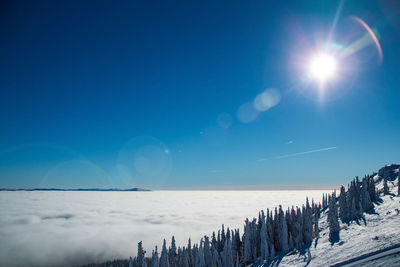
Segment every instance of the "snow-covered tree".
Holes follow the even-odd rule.
[[[151,265],[151,267],[158,267],[159,265],[159,258],[158,249],[156,245],[155,248],[152,252]]]
[[[184,248],[183,251],[183,265],[184,267],[188,267],[190,266],[189,263],[189,259],[188,250]]]
[[[313,221],[311,208],[309,204],[308,197],[306,200],[306,206],[303,206],[302,208],[303,220],[303,242],[306,244],[310,243],[312,240],[312,232],[313,234],[312,221]]]
[[[385,195],[389,193],[389,190],[386,177],[383,177],[383,191],[384,195]]]
[[[176,266],[176,261],[177,251],[176,244],[174,236],[172,236],[171,245],[168,252],[168,257],[170,266],[172,267]]]
[[[281,204],[279,207],[279,211],[278,222],[280,230],[280,245],[281,251],[285,252],[289,250],[288,237],[288,232],[287,223],[282,208]]]
[[[223,248],[222,256],[223,266],[233,266],[233,262],[232,251],[231,241],[229,236],[228,235],[225,239],[224,250]]]
[[[371,201],[375,202],[376,201],[378,200],[378,197],[376,189],[375,182],[373,178],[374,177],[372,177],[368,175],[367,177],[368,181],[368,189],[370,196]]]
[[[244,261],[246,262],[250,262],[252,259],[253,254],[252,251],[252,246],[253,246],[251,238],[251,228],[249,220],[246,218],[244,229],[244,237],[243,241],[244,245]]]
[[[163,245],[160,258],[159,265],[161,267],[169,267],[168,254],[166,246],[166,241],[164,238]]]
[[[195,262],[195,267],[205,267],[204,253],[203,240],[204,239],[201,239],[199,248],[198,249]]]
[[[216,248],[213,249],[212,258],[212,262],[211,267],[222,267],[222,265],[219,254]]]
[[[314,235],[313,237],[319,238],[319,209],[317,208],[314,214]]]
[[[212,258],[211,250],[210,245],[209,238],[208,236],[204,236],[204,254],[205,262],[206,266],[211,266]]]
[[[368,191],[368,183],[366,178],[364,178],[362,184],[361,195],[362,205],[363,211],[368,211],[374,208],[371,200],[370,195]]]
[[[138,266],[142,267],[145,261],[145,251],[144,251],[142,246],[142,242],[141,240],[138,244],[138,250],[136,260],[136,266]]]
[[[262,224],[260,232],[260,240],[261,244],[260,245],[260,249],[261,259],[264,260],[268,259],[269,255],[268,241],[267,238],[267,230],[265,218],[264,213],[262,215],[261,221],[262,219]]]
[[[334,235],[338,234],[340,230],[340,227],[338,219],[338,212],[336,202],[336,197],[334,192],[329,200],[329,209],[327,218],[328,220],[329,230],[329,234],[330,240],[332,240]]]
[[[342,222],[347,222],[347,221],[349,217],[349,208],[347,204],[347,195],[344,186],[341,186],[340,190],[339,203],[339,218],[340,218]]]
[[[398,189],[397,196],[400,196],[400,167],[398,170],[398,185],[397,183]]]

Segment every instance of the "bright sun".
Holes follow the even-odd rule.
[[[337,67],[337,63],[334,57],[330,55],[326,54],[319,54],[312,59],[310,66],[310,73],[309,73],[311,78],[323,83],[330,79],[334,78]]]

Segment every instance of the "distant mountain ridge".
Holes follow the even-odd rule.
[[[149,189],[136,188],[124,189],[112,188],[104,189],[98,188],[94,188],[78,189],[80,188],[75,189],[71,189],[51,188],[41,188],[21,189],[14,189],[0,188],[0,191],[107,191],[105,192],[114,191],[125,191],[123,192],[130,191],[153,191]]]

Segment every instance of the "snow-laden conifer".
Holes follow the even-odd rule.
[[[280,242],[281,251],[285,252],[289,250],[288,237],[288,230],[286,221],[283,210],[281,204],[279,207],[279,211],[278,222],[280,230],[280,239],[279,244]],[[311,220],[310,223],[311,225]]]
[[[225,241],[224,248],[222,253],[223,265],[226,266],[233,266],[232,248],[232,246],[231,241],[229,236],[226,236]]]
[[[262,215],[261,221],[262,219],[262,224],[260,232],[260,242],[261,240],[260,249],[261,259],[264,260],[268,259],[269,255],[268,241],[267,238],[267,230],[265,218],[264,213]]]
[[[368,191],[368,185],[367,178],[364,178],[362,184],[361,194],[362,204],[363,211],[368,211],[372,209],[373,209],[373,205],[371,200],[370,195]]]
[[[328,219],[329,231],[329,236],[330,240],[333,240],[333,237],[340,232],[340,227],[338,219],[338,212],[336,202],[336,197],[334,193],[333,193],[329,200],[329,207],[327,219]]]
[[[319,238],[319,209],[317,209],[313,216],[314,216],[314,232],[313,237],[318,238]]]
[[[252,248],[253,244],[251,242],[251,227],[248,218],[246,218],[244,229],[244,241],[243,239],[244,247],[244,261],[246,262],[250,262],[252,259]]]
[[[342,222],[347,222],[349,217],[349,208],[347,202],[347,194],[343,185],[340,189],[339,204],[339,217]]]
[[[212,262],[211,267],[222,267],[222,262],[221,264],[220,256],[216,248],[214,248],[212,254]]]
[[[376,188],[375,183],[373,177],[372,177],[368,175],[367,177],[368,181],[368,189],[370,196],[371,201],[374,202],[378,200]]]
[[[387,182],[386,176],[384,176],[383,179],[383,191],[384,195],[387,195],[389,192],[389,188]]]
[[[200,240],[200,245],[197,252],[195,263],[195,267],[205,267],[204,254],[203,239]]]
[[[145,251],[143,249],[142,242],[141,240],[138,244],[138,250],[136,260],[136,266],[138,266],[142,267],[144,263],[145,259]]]
[[[210,244],[208,236],[204,236],[204,254],[205,262],[206,266],[211,266],[212,257]]]
[[[184,248],[183,251],[183,265],[184,267],[188,267],[190,266],[189,263],[189,259],[188,250]]]
[[[172,267],[176,266],[176,261],[177,251],[176,244],[174,236],[172,236],[171,245],[168,252],[168,257],[170,266]]]
[[[306,206],[303,206],[303,240],[306,245],[312,241],[312,235],[313,231],[312,222],[313,221],[311,208],[309,204],[308,197],[306,200]]]
[[[156,245],[155,248],[152,252],[151,265],[151,267],[158,267],[159,265],[159,260],[158,249]]]
[[[397,196],[400,196],[400,167],[398,170],[398,184],[397,182],[398,189]]]
[[[159,265],[161,267],[169,267],[168,254],[166,246],[166,241],[164,238],[163,245],[160,258]]]

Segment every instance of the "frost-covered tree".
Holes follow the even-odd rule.
[[[145,261],[145,251],[144,251],[142,246],[142,242],[141,240],[138,244],[138,250],[136,260],[136,266],[141,266],[139,267],[143,266],[143,265]]]
[[[340,218],[342,222],[347,222],[349,217],[349,208],[347,204],[347,195],[344,186],[341,186],[340,190],[339,203],[339,218]]]
[[[368,191],[368,183],[366,178],[364,178],[362,184],[361,195],[362,205],[363,211],[368,211],[374,208],[371,200],[370,195]]]
[[[313,237],[318,238],[319,238],[319,215],[320,217],[319,212],[319,208],[317,208],[313,216],[314,216],[314,233]]]
[[[189,259],[188,250],[184,248],[183,251],[183,265],[184,267],[188,267],[190,266],[189,263]]]
[[[176,261],[177,251],[176,244],[174,236],[172,236],[171,245],[168,252],[168,257],[170,266],[172,267],[176,266]]]
[[[151,267],[158,267],[159,265],[159,258],[158,249],[156,245],[155,248],[152,252],[151,265]]]
[[[389,190],[386,177],[383,177],[383,191],[384,195],[387,195],[389,192]]]
[[[222,265],[220,257],[218,252],[216,248],[213,249],[212,258],[212,262],[211,267],[222,267]]]
[[[226,236],[225,235],[224,224],[222,224],[221,235],[221,247],[223,247],[223,244],[224,246]]]
[[[211,266],[212,257],[210,244],[208,236],[204,236],[204,254],[205,262],[206,266]]]
[[[260,245],[260,249],[261,259],[264,260],[268,259],[269,255],[268,241],[267,238],[267,230],[265,218],[264,214],[262,214],[262,224],[260,232],[260,240],[261,244]]]
[[[312,226],[312,221],[313,221],[311,208],[308,201],[308,197],[306,200],[306,206],[303,206],[302,208],[303,220],[303,242],[306,244],[310,243],[312,240],[313,229]]]
[[[195,263],[195,267],[205,267],[204,253],[203,240],[204,239],[201,239],[199,249],[198,247],[198,251],[196,257]]]
[[[303,222],[303,217],[301,211],[299,207],[296,208],[296,211],[292,206],[291,215],[291,223],[290,225],[292,240],[294,248],[297,248],[303,245],[303,226],[302,228]]]
[[[322,209],[325,210],[323,209],[327,208],[328,204],[327,198],[327,194],[324,193],[323,195],[322,202]]]
[[[278,222],[280,230],[279,229],[280,235],[280,241],[279,239],[280,247],[281,251],[285,252],[289,250],[288,237],[288,230],[287,223],[282,208],[281,204],[279,207],[279,211]]]
[[[187,252],[189,261],[189,265],[192,266],[194,263],[193,253],[192,249],[191,240],[190,238],[188,239]]]
[[[231,241],[229,236],[228,235],[225,239],[225,242],[223,252],[222,251],[223,266],[233,266],[233,262],[232,251]]]
[[[168,252],[166,246],[166,241],[164,238],[163,245],[160,258],[159,266],[162,267],[169,267],[168,254]]]
[[[338,212],[336,202],[336,197],[334,193],[333,193],[329,200],[329,207],[327,219],[328,219],[329,231],[329,237],[331,241],[335,235],[339,233],[340,229],[340,227],[338,219]]]
[[[398,189],[397,196],[400,196],[400,167],[398,170],[398,185],[397,183]]]
[[[252,249],[253,245],[251,241],[251,226],[249,220],[246,218],[244,229],[244,237],[243,241],[244,247],[244,260],[245,262],[249,262],[252,260],[253,252],[252,254]]]
[[[241,250],[242,252],[241,246],[242,248],[242,244],[240,236],[239,229],[235,229],[234,232],[232,242],[232,250],[233,255],[240,255],[242,254]]]
[[[368,181],[368,189],[370,196],[371,201],[375,202],[376,201],[378,200],[378,197],[375,184],[374,178],[368,175],[367,177]]]

